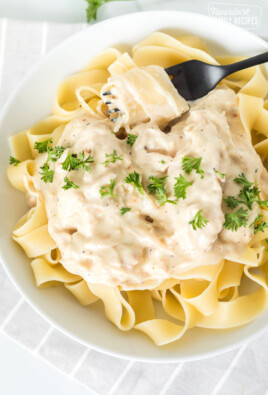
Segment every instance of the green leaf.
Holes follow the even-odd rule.
[[[140,181],[140,174],[138,174],[135,170],[134,172],[129,174],[125,179],[125,182],[128,183],[133,183],[141,194],[144,194],[144,189]]]
[[[137,135],[132,134],[128,134],[127,137],[127,142],[126,140],[127,144],[128,144],[132,147],[133,146],[135,142],[138,137]]]
[[[62,164],[62,168],[67,171],[78,170],[76,169],[82,168],[87,171],[90,172],[92,171],[90,167],[86,164],[90,163],[94,163],[94,158],[90,155],[86,158],[85,159],[85,155],[84,151],[78,154],[70,154],[70,152],[69,151],[65,160]]]
[[[120,210],[121,215],[123,215],[131,210],[131,208],[125,207],[121,207]]]
[[[48,139],[42,142],[35,142],[34,147],[34,149],[38,150],[39,153],[43,153],[48,151],[48,144],[51,143],[52,145],[52,139]]]
[[[110,185],[101,186],[99,190],[99,192],[101,196],[101,198],[103,198],[107,196],[111,196],[112,198],[116,199],[116,196],[114,194],[114,188],[116,184],[115,180],[113,179],[111,180],[110,181]]]
[[[46,183],[52,183],[53,181],[54,176],[54,172],[49,166],[46,162],[42,167],[40,167],[42,171],[40,174],[41,174],[41,180],[42,180]]]
[[[249,182],[246,177],[244,173],[241,173],[238,177],[233,180],[238,184],[242,185],[247,188],[249,188],[254,184],[253,182]]]
[[[264,232],[264,229],[268,227],[268,224],[264,221],[262,221],[263,216],[260,214],[258,214],[254,221],[250,224],[250,227],[254,227],[254,234],[255,234],[260,231],[263,232]]]
[[[236,208],[239,204],[240,202],[233,196],[228,196],[228,197],[223,199],[223,200],[227,205],[228,207],[232,209]]]
[[[11,165],[18,166],[19,163],[21,163],[21,161],[12,156],[10,156],[9,163]]]
[[[166,203],[169,203],[176,204],[176,202],[168,199],[167,196],[165,186],[165,182],[168,177],[169,176],[158,178],[151,176],[149,178],[150,183],[147,187],[150,194],[155,195],[156,199],[160,206],[162,206]]]
[[[66,148],[57,146],[55,147],[47,147],[48,156],[47,158],[47,162],[49,162],[50,161],[55,162],[60,158],[63,153],[65,149]]]
[[[246,186],[239,192],[238,197],[240,198],[239,202],[246,205],[251,211],[252,209],[252,205],[254,201],[258,201],[258,195],[260,192],[256,186],[255,186],[251,188]]]
[[[194,183],[192,182],[190,182],[185,179],[181,173],[180,176],[178,178],[174,178],[177,180],[174,186],[174,192],[175,196],[179,199],[179,198],[186,199],[186,189]]]
[[[70,180],[69,179],[67,176],[64,178],[65,184],[66,185],[62,186],[62,189],[67,190],[72,188],[74,189],[78,189],[79,187]]]
[[[188,223],[191,224],[194,230],[198,230],[196,229],[199,228],[201,229],[206,226],[206,225],[209,221],[202,216],[202,210],[199,210],[195,215],[193,219]]]
[[[190,174],[192,170],[193,170],[197,171],[195,172],[201,175],[201,178],[204,178],[204,172],[200,167],[202,159],[201,157],[197,158],[192,158],[184,156],[182,160],[182,167],[184,171],[188,174]]]
[[[225,214],[225,222],[223,225],[226,229],[230,230],[235,231],[240,227],[246,227],[248,219],[248,210],[241,208],[240,208],[235,212],[233,213],[229,213]]]
[[[106,168],[111,162],[113,164],[118,160],[122,161],[122,155],[118,156],[116,149],[115,151],[114,149],[112,154],[105,154],[105,157],[108,158],[105,162],[101,163],[105,165]]]

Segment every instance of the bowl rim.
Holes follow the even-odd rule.
[[[205,352],[201,352],[191,355],[182,357],[178,356],[164,357],[157,357],[139,356],[112,350],[95,344],[86,340],[65,328],[40,307],[27,293],[21,283],[15,279],[9,267],[8,261],[4,257],[0,248],[0,262],[5,271],[12,283],[19,292],[21,297],[25,299],[32,308],[37,313],[49,323],[66,336],[85,346],[102,353],[126,360],[131,360],[143,362],[164,363],[174,363],[191,361],[204,359],[218,355],[238,348],[263,334],[267,330],[268,324],[264,325],[240,340],[225,346],[219,346],[217,349]],[[7,100],[0,114],[0,129],[10,106],[18,93],[31,76],[48,57],[52,57],[59,49],[65,47],[73,38],[84,34],[83,31],[90,29],[93,33],[96,28],[99,29],[102,25],[103,29],[113,21],[116,23],[128,18],[136,18],[142,15],[146,15],[150,17],[174,14],[201,19],[209,23],[216,20],[220,29],[227,27],[239,32],[243,29],[243,34],[247,34],[262,46],[268,50],[268,43],[262,38],[247,30],[233,24],[210,16],[197,13],[171,10],[155,10],[151,11],[143,11],[124,14],[101,21],[89,26],[85,29],[79,31],[62,41],[50,50],[34,64],[18,84]]]

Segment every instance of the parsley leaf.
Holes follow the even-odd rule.
[[[201,178],[204,178],[204,171],[201,169],[200,168],[202,158],[201,157],[197,158],[192,158],[184,156],[182,160],[182,167],[184,171],[188,174],[190,174],[192,170],[193,170],[197,171],[195,172],[201,175]]]
[[[48,156],[47,158],[47,162],[51,161],[54,162],[55,162],[60,158],[63,153],[65,149],[64,147],[55,146],[54,148],[52,147],[47,147]]]
[[[181,176],[174,178],[177,180],[174,186],[174,192],[175,196],[179,199],[180,198],[185,199],[186,197],[186,189],[193,184],[193,182],[189,182],[184,178],[182,174],[179,175]]]
[[[165,180],[169,177],[167,176],[159,178],[158,178],[151,176],[149,178],[150,183],[147,188],[148,188],[149,193],[155,195],[156,199],[158,202],[160,206],[162,206],[166,203],[169,203],[176,204],[176,202],[168,199],[167,196],[165,186]]]
[[[77,189],[80,187],[75,184],[66,176],[64,179],[65,183],[65,185],[61,187],[63,188],[61,189],[67,190],[71,188],[76,189]]]
[[[263,232],[264,232],[264,229],[268,227],[268,224],[264,221],[262,220],[263,216],[260,214],[258,214],[254,221],[250,225],[250,227],[254,227],[254,234],[255,234],[260,231]]]
[[[206,226],[206,225],[209,221],[202,216],[202,210],[199,210],[195,215],[193,219],[188,223],[191,224],[194,230],[197,230],[197,227],[201,229]]]
[[[228,197],[223,199],[225,203],[226,203],[228,207],[232,209],[236,208],[239,204],[240,202],[233,196],[228,196]]]
[[[91,173],[91,168],[86,164],[90,163],[94,163],[94,158],[90,155],[86,158],[85,159],[85,155],[84,151],[78,154],[70,154],[70,152],[69,151],[65,160],[62,164],[62,168],[67,171],[78,170],[76,169],[82,168],[87,171]]]
[[[127,142],[126,140],[127,144],[128,144],[132,147],[133,146],[135,142],[138,137],[137,135],[132,134],[128,134],[127,137]]]
[[[249,187],[245,187],[239,192],[238,197],[240,198],[239,202],[246,205],[251,211],[253,202],[258,200],[257,197],[260,192],[256,186],[255,186],[251,188]]]
[[[46,183],[52,183],[53,181],[54,176],[54,172],[49,166],[46,162],[41,168],[42,172],[40,173],[42,177],[40,178]]]
[[[133,183],[141,194],[144,194],[144,189],[140,181],[140,174],[138,174],[135,170],[134,172],[129,174],[125,179],[125,182],[128,183]]]
[[[114,149],[112,154],[105,154],[105,158],[110,158],[108,159],[104,162],[101,164],[104,164],[106,168],[111,162],[113,164],[118,160],[122,161],[122,155],[118,156],[116,149],[115,151]]]
[[[221,178],[225,178],[226,174],[222,173],[215,169],[214,168],[214,172],[220,176]]]
[[[250,188],[254,183],[248,181],[244,173],[241,173],[238,177],[233,180],[238,184],[242,185],[247,188]]]
[[[18,166],[18,165],[21,161],[12,156],[10,156],[9,163],[11,165]]]
[[[235,231],[240,227],[246,227],[247,222],[248,218],[248,210],[241,208],[239,208],[236,212],[233,213],[229,213],[225,214],[225,221],[223,225],[226,229],[230,230]]]
[[[121,207],[120,210],[121,215],[123,215],[131,210],[131,208],[125,207]]]
[[[34,149],[38,150],[39,153],[43,153],[48,151],[48,144],[51,143],[52,145],[52,139],[48,139],[42,142],[35,142],[34,147]]]
[[[112,198],[116,199],[116,196],[114,194],[114,188],[116,184],[115,180],[113,179],[111,180],[110,181],[110,185],[101,186],[99,190],[99,192],[101,196],[101,198],[103,198],[107,196],[111,196]]]
[[[264,207],[268,207],[268,200],[260,201],[262,200],[256,200],[259,205]]]

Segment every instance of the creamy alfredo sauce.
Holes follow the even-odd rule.
[[[57,145],[67,147],[60,159],[50,165],[55,170],[53,183],[45,183],[41,180],[39,167],[45,162],[47,153],[37,156],[37,171],[34,178],[35,187],[42,192],[47,212],[49,233],[56,242],[62,254],[61,264],[69,271],[81,275],[88,283],[100,283],[113,286],[118,285],[123,289],[142,289],[154,287],[170,277],[175,277],[180,273],[200,265],[216,264],[223,258],[237,259],[253,236],[253,228],[249,226],[260,212],[257,203],[253,203],[253,209],[249,211],[248,226],[232,231],[224,228],[224,214],[231,211],[222,200],[227,196],[237,196],[242,187],[233,181],[242,171],[250,181],[260,183],[264,169],[261,161],[248,140],[239,118],[236,94],[226,86],[220,86],[203,98],[191,104],[189,112],[166,134],[159,128],[160,120],[145,121],[139,114],[139,123],[132,122],[131,133],[138,136],[132,147],[124,139],[120,140],[114,133],[116,123],[106,119],[98,119],[81,114],[67,125]],[[161,177],[168,176],[165,185],[168,198],[175,201],[174,185],[180,174],[193,184],[186,189],[186,199],[179,199],[176,204],[167,203],[161,208],[154,196],[148,193],[149,176]],[[67,172],[61,167],[69,151],[73,153],[86,152],[94,157],[91,174],[82,169]],[[173,100],[180,104],[177,109],[169,112],[169,120],[178,116],[189,107],[174,90],[171,83],[167,80],[161,94],[173,92]],[[203,178],[194,171],[187,175],[182,168],[182,158],[186,157],[202,157],[201,168],[204,172]],[[125,178],[134,171],[139,174],[144,188],[144,194],[140,193],[134,184],[125,183]],[[203,228],[194,230],[190,222],[199,210],[208,222]],[[116,199],[110,196],[101,198],[99,191],[102,186],[109,185],[112,179],[116,182],[114,193]],[[110,154],[114,151],[123,158],[105,167],[106,154]],[[66,175],[80,188],[66,190],[62,189]],[[124,83],[122,75],[119,88],[124,97]],[[124,216],[119,212],[122,207],[131,208]],[[223,179],[216,171],[226,174]],[[153,105],[149,112],[155,111]],[[124,111],[129,111],[125,104]]]

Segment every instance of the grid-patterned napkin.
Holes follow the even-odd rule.
[[[154,394],[183,395],[235,395],[239,394],[250,395],[268,395],[268,377],[267,373],[268,359],[268,332],[241,348],[206,360],[176,364],[156,364],[128,361],[106,355],[87,348],[62,334],[37,314],[24,300],[12,284],[0,264],[0,331],[23,345],[36,355],[42,358],[87,388],[91,394],[142,395]],[[0,19],[0,110],[20,80],[28,71],[43,55],[57,44],[74,33],[85,28],[86,24],[66,24],[40,23]]]

